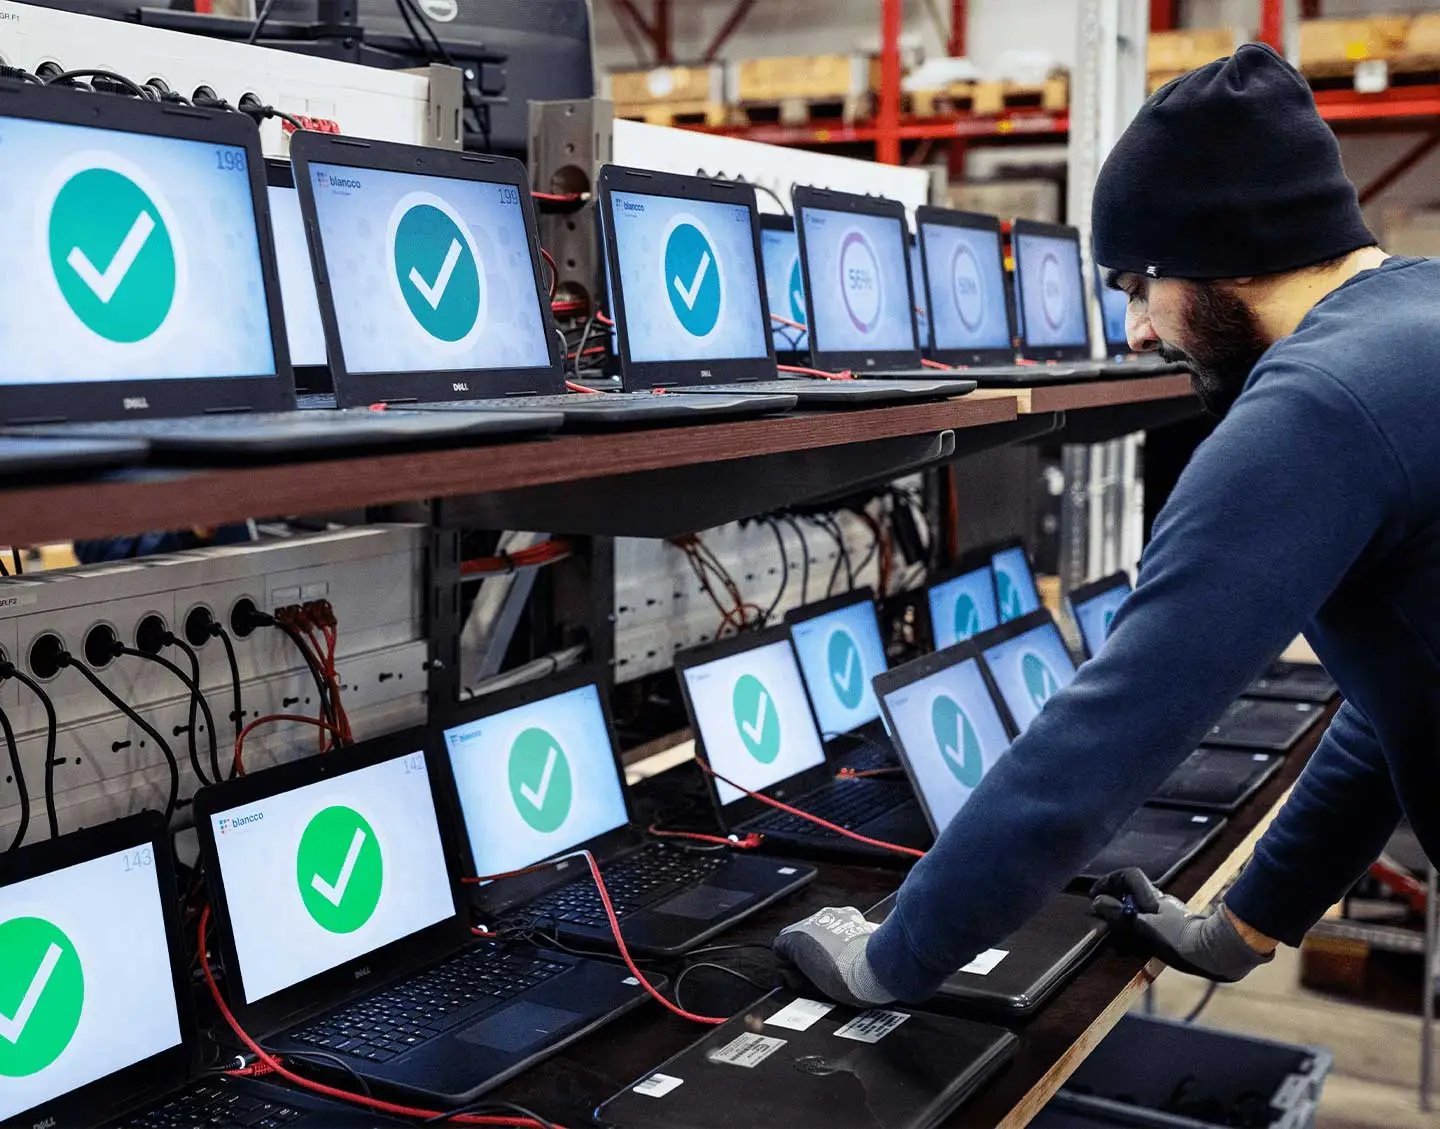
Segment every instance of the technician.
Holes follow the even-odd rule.
[[[1252,43],[1165,86],[1148,100],[1107,159],[1096,184],[1092,221],[1095,259],[1128,298],[1127,329],[1131,347],[1189,361],[1199,397],[1222,421],[1195,453],[1155,525],[1138,577],[1105,645],[1018,739],[902,885],[896,910],[878,930],[851,908],[817,915],[786,930],[775,943],[820,989],[845,1002],[922,1001],[951,973],[1019,927],[1091,859],[1204,736],[1225,708],[1302,629],[1346,698],[1290,797],[1220,909],[1197,917],[1132,871],[1109,876],[1097,886],[1096,911],[1136,933],[1171,965],[1220,981],[1235,981],[1271,958],[1278,941],[1293,946],[1365,871],[1405,815],[1432,859],[1440,860],[1440,261],[1386,256],[1367,229],[1332,135],[1302,78],[1269,48]]]

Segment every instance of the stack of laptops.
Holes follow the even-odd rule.
[[[744,1111],[745,1124],[756,1126],[826,1126],[830,1129],[930,1129],[941,1124],[1015,1054],[1018,1038],[1002,1028],[899,1006],[858,1011],[780,990],[769,994],[600,1105],[595,1121],[612,1129],[735,1129],[738,1111]]]
[[[795,396],[807,407],[840,407],[950,398],[974,390],[973,380],[936,380],[931,373],[906,382],[781,377],[777,369],[761,253],[760,226],[753,187],[748,184],[605,165],[599,177],[600,206],[614,317],[618,331],[622,381],[626,389],[682,388],[689,392],[726,396],[766,393]]]
[[[464,831],[467,872],[480,876],[512,872],[575,850],[589,849],[600,866],[628,947],[640,952],[679,955],[812,881],[816,871],[800,863],[731,851],[695,851],[650,840],[636,827],[609,715],[592,673],[582,671],[490,697],[447,720],[443,729],[447,786],[451,789]],[[614,947],[613,935],[587,865],[570,860],[544,872],[473,886],[476,910],[484,923],[554,930],[565,943]]]
[[[200,790],[195,799],[196,822],[231,1008],[247,1031],[275,1053],[316,1052],[330,1056],[372,1088],[418,1100],[464,1103],[646,1000],[644,992],[620,965],[472,935],[469,909],[457,903],[453,853],[438,814],[423,731],[410,731],[356,745],[340,755],[305,759]]]
[[[911,848],[927,848],[932,838],[908,785],[880,778],[836,780],[808,699],[795,651],[784,627],[743,635],[678,653],[674,661],[699,754],[722,780],[704,772],[720,825],[728,832],[757,832],[784,850],[807,856],[907,864],[910,857],[855,841],[746,795],[746,791],[762,794],[870,838]]]
[[[1009,748],[1010,736],[996,703],[984,664],[973,640],[924,657],[877,677],[875,686],[898,752],[932,830],[937,837],[961,811],[975,789]],[[1064,894],[1054,899],[1020,929],[947,979],[931,1003],[986,1008],[1014,1015],[1029,1014],[1042,1004],[1098,946],[1107,929],[1093,914],[1087,897]],[[894,909],[894,894],[870,910],[872,920],[882,920]]]
[[[555,429],[561,417],[543,412],[444,420],[416,413],[338,412],[299,414],[284,334],[259,133],[244,114],[0,81],[0,115],[11,172],[0,234],[19,257],[6,278],[5,384],[0,385],[0,427],[25,436],[148,441],[152,455],[195,461],[464,441],[475,436],[534,434]]]
[[[1098,266],[1095,273],[1095,288],[1099,299],[1106,352],[1110,360],[1104,367],[1105,375],[1137,376],[1169,374],[1188,371],[1183,363],[1165,361],[1157,352],[1136,353],[1130,350],[1126,326],[1128,299],[1124,292],[1105,285]]]
[[[1075,677],[1076,669],[1049,611],[1041,610],[1004,624],[975,640],[998,695],[997,700],[1012,736],[1022,734],[1048,701]],[[1132,866],[1141,868],[1151,880],[1162,885],[1212,840],[1224,826],[1225,820],[1214,813],[1186,811],[1147,804],[1139,809],[1107,847],[1088,864],[1080,878],[1089,879]]]
[[[0,969],[5,979],[4,1017],[0,1019],[0,1123],[39,1126],[103,1125],[111,1129],[152,1129],[204,1125],[232,1129],[263,1124],[315,1129],[400,1124],[385,1117],[257,1080],[201,1071],[199,1036],[190,1003],[190,972],[178,910],[179,901],[168,832],[160,815],[148,812],[0,856]]]

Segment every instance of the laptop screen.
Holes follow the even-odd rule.
[[[1012,345],[1005,293],[1005,280],[998,232],[988,229],[961,227],[951,224],[927,223],[920,225],[929,265],[928,306],[933,318],[936,350],[977,349],[1008,349]]]
[[[1050,698],[1074,678],[1075,667],[1053,622],[1046,622],[1013,638],[985,650],[984,656],[1002,696],[1020,732],[1024,731]]]
[[[995,552],[991,561],[1000,623],[1009,622],[1040,608],[1040,599],[1028,557],[1023,547],[1014,546]]]
[[[1096,290],[1100,300],[1103,328],[1107,349],[1110,353],[1124,353],[1129,351],[1126,326],[1128,298],[1123,291],[1106,286],[1097,269],[1096,276]]]
[[[940,650],[997,626],[999,622],[992,573],[989,565],[980,567],[933,585],[927,591],[933,643],[936,650]]]
[[[910,271],[915,302],[916,334],[922,348],[928,348],[930,329],[928,307],[928,300],[923,283],[924,273],[918,241],[912,238],[910,242]]]
[[[309,165],[319,234],[346,369],[352,373],[423,373],[462,370],[549,368],[549,346],[518,189],[510,184],[319,163]]]
[[[893,691],[885,698],[897,743],[911,770],[919,792],[938,832],[944,829],[965,804],[975,788],[1009,746],[1010,740],[983,678],[977,659],[969,658]]]
[[[754,249],[753,211],[743,204],[616,191],[610,195],[619,273],[624,299],[624,328],[634,363],[767,358],[768,312],[762,306],[759,270]]]
[[[1025,342],[1029,346],[1085,346],[1089,341],[1078,241],[1072,238],[1017,231],[1014,235],[1018,304],[1023,313],[1021,324]]]
[[[312,263],[309,256],[298,193],[295,189],[271,185],[268,190],[277,266],[291,362],[294,367],[324,366],[327,362],[327,353]]]
[[[817,352],[891,351],[913,352],[917,349],[907,276],[907,232],[901,218],[808,207],[799,209],[799,222],[805,225],[806,278],[814,290],[815,324],[811,326]]]
[[[791,637],[822,733],[827,738],[859,728],[879,717],[879,706],[870,680],[888,667],[875,607],[871,599],[863,598],[854,603],[790,625]]]
[[[805,326],[807,317],[799,252],[798,237],[793,230],[761,229],[761,242],[766,288],[771,313]],[[776,352],[809,350],[808,332],[772,321],[772,331]]]
[[[211,815],[212,831],[247,1003],[253,1003],[455,915],[456,909],[423,752],[418,751]]]
[[[0,116],[0,144],[5,155],[4,191],[0,196],[0,243],[5,247],[8,269],[0,273],[0,334],[5,344],[0,384],[34,384],[274,375],[276,368],[246,149],[198,141]]]
[[[824,763],[824,749],[808,705],[803,680],[789,639],[779,640],[684,670],[687,692],[706,754],[713,769],[751,792],[766,788]],[[732,803],[744,794],[719,779],[716,783],[722,804]]]
[[[11,1125],[10,1118],[180,1045],[181,1037],[169,943],[166,934],[160,878],[151,846],[146,844],[50,872],[0,888],[0,1106],[0,1121]]]
[[[595,685],[584,686],[444,730],[444,739],[476,871],[481,876],[510,872],[567,850],[629,822],[608,728]]]
[[[1072,601],[1071,608],[1088,653],[1092,655],[1097,654],[1108,636],[1112,622],[1120,607],[1131,592],[1129,585],[1118,585],[1107,589],[1084,601],[1077,603]]]

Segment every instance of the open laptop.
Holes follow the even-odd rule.
[[[1021,539],[1015,538],[997,544],[990,549],[990,560],[994,583],[999,621],[1004,623],[1036,611],[1041,607],[1041,600],[1028,554]]]
[[[786,407],[785,403],[758,406],[620,393],[571,394],[565,388],[566,347],[553,322],[539,253],[537,228],[526,170],[514,159],[311,132],[294,140],[292,154],[318,285],[337,402],[342,407],[380,403],[407,406],[428,412],[559,411],[570,428],[706,421]]]
[[[916,335],[923,355],[928,355],[932,347],[932,330],[928,307],[929,297],[922,282],[924,278],[922,256],[918,237],[913,231],[906,234],[909,251],[909,269],[915,301]]]
[[[838,835],[807,820],[773,808],[739,789],[759,793],[873,839],[914,848],[927,847],[932,839],[908,784],[877,778],[836,780],[825,756],[824,745],[809,703],[795,652],[784,627],[745,634],[677,653],[675,665],[699,754],[717,772],[739,788],[703,772],[720,824],[729,832],[757,832],[784,849],[811,856],[906,865],[909,857]]]
[[[979,783],[1010,747],[1010,737],[994,700],[982,662],[972,640],[920,658],[876,677],[874,686],[901,761],[936,838],[958,816]],[[993,1008],[1011,1014],[1028,1014],[1041,1005],[1098,946],[1107,927],[1093,915],[1088,897],[1061,894],[1022,927],[947,979],[930,1004]],[[895,908],[893,894],[867,912],[872,920],[881,921]]]
[[[283,326],[258,130],[245,114],[0,81],[0,127],[5,139],[8,195],[0,216],[0,238],[13,254],[0,299],[7,313],[0,427],[25,435],[149,440],[153,456],[206,461],[456,441],[491,434],[531,434],[554,429],[560,417],[538,413],[517,418],[492,416],[457,423],[419,415],[358,412],[298,415]]]
[[[1095,291],[1099,300],[1106,353],[1109,359],[1103,366],[1104,375],[1126,375],[1131,376],[1160,375],[1187,371],[1187,366],[1179,362],[1167,362],[1156,352],[1135,353],[1130,349],[1126,327],[1128,298],[1123,291],[1105,285],[1101,272],[1097,266],[1094,275]]]
[[[997,701],[1013,735],[1022,734],[1048,701],[1074,678],[1076,669],[1050,613],[1043,609],[1001,625],[976,640],[997,693]],[[1225,819],[1213,813],[1192,812],[1148,805],[1140,808],[1106,847],[1089,863],[1079,878],[1087,880],[1130,866],[1140,867],[1153,882],[1164,884],[1223,829]]]
[[[269,1116],[300,1129],[343,1129],[356,1124],[356,1109],[261,1081],[201,1072],[199,1035],[192,1012],[190,970],[180,920],[169,834],[160,815],[147,812],[0,855],[0,1008],[4,1013],[0,1035],[0,1122],[8,1126],[101,1125],[113,1128],[164,1125],[250,1126]],[[365,1124],[399,1124],[381,1116],[366,1114]]]
[[[301,760],[203,789],[195,796],[196,821],[231,1006],[245,1029],[275,1052],[318,1051],[331,1055],[373,1087],[430,1100],[466,1102],[647,999],[623,967],[519,944],[472,937],[469,908],[457,905],[453,856],[437,813],[423,731],[413,730],[356,745],[339,754]]]
[[[595,1123],[616,1129],[734,1129],[741,1110],[745,1125],[855,1129],[930,1129],[941,1124],[1014,1055],[1018,1037],[1002,1028],[896,1005],[861,1011],[778,990],[751,1005],[598,1106]]]
[[[926,611],[932,650],[942,650],[997,626],[1000,621],[989,549],[981,549],[965,555],[951,568],[933,580],[926,588]]]
[[[983,386],[1008,387],[1068,382],[1091,374],[1088,368],[1062,364],[1015,364],[1014,332],[1004,265],[1001,224],[997,217],[923,205],[916,213],[923,268],[915,273],[917,289],[925,295],[924,304],[932,312],[928,354],[934,359],[961,368]]]
[[[760,213],[762,264],[769,311],[772,316],[771,328],[776,361],[781,364],[808,365],[810,358],[808,330],[774,320],[777,316],[804,328],[808,316],[804,294],[804,280],[793,217],[774,213]]]
[[[600,866],[628,947],[665,956],[681,954],[814,879],[812,866],[733,851],[690,850],[651,839],[635,824],[610,717],[592,673],[581,670],[491,696],[446,718],[441,730],[447,779],[463,826],[469,874],[480,875],[507,873],[574,850],[588,847]],[[475,907],[482,920],[556,931],[566,942],[614,946],[614,938],[587,865],[566,861],[553,870],[473,887]]]
[[[923,379],[898,383],[780,376],[775,363],[768,299],[761,264],[759,223],[754,190],[749,184],[606,165],[599,177],[602,222],[620,340],[623,382],[627,388],[672,387],[715,395],[766,393],[794,395],[807,407],[840,407],[947,398],[973,391],[974,384]]]
[[[298,191],[295,187],[293,165],[286,159],[265,158],[267,188],[278,280],[283,308],[287,345],[299,401],[303,406],[309,396],[329,394],[328,406],[334,406],[334,389],[329,367],[324,328]]]

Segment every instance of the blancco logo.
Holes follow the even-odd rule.
[[[357,179],[353,178],[341,177],[330,174],[327,179],[329,188],[359,189],[362,187],[361,182]]]

